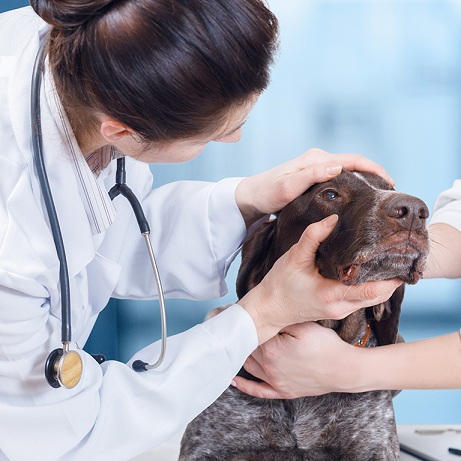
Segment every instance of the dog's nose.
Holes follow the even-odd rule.
[[[429,211],[425,203],[421,200],[412,196],[404,194],[400,194],[392,198],[385,208],[388,216],[397,220],[398,224],[402,227],[409,230],[416,230],[425,226],[425,221],[429,215]]]

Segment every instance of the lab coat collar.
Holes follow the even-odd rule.
[[[95,228],[88,217],[95,210],[87,205],[96,203],[96,209],[106,214],[107,218],[102,226],[96,231],[103,233],[115,216],[115,211],[103,183],[103,178],[94,178],[81,153],[66,118],[58,115],[62,108],[53,88],[48,72],[46,70],[42,84],[41,101],[41,118],[43,137],[43,148],[45,165],[67,254],[72,256],[68,258],[69,276],[76,275],[94,256],[97,245],[101,242],[101,237],[93,237]],[[13,128],[19,149],[29,169],[34,193],[46,216],[46,212],[39,183],[36,175],[31,144],[31,123],[35,123],[30,117],[31,75],[34,61],[39,45],[39,36],[46,32],[46,24],[31,33],[30,41],[21,51],[14,63],[8,89],[9,109]],[[80,180],[81,173],[92,186],[89,190]],[[105,175],[111,173],[111,165]]]
[[[105,188],[103,181],[104,177],[113,170],[113,166],[104,172],[104,175],[95,176],[85,159],[78,145],[64,109],[59,99],[57,91],[48,65],[46,65],[45,77],[45,90],[46,100],[57,129],[60,132],[63,145],[63,152],[67,152],[70,157],[75,176],[77,179],[77,185],[93,235],[97,235],[108,229],[113,222],[116,214],[115,208]]]

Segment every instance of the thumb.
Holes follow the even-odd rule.
[[[322,220],[308,226],[301,236],[296,246],[297,248],[296,254],[297,258],[301,259],[302,264],[314,264],[315,262],[317,250],[320,245],[331,233],[338,221],[338,215],[334,214]]]
[[[308,321],[309,322],[304,322],[290,325],[283,328],[280,332],[280,334],[286,334],[293,337],[298,339],[306,336],[306,337],[312,334],[316,334],[321,331],[327,329],[316,322]]]

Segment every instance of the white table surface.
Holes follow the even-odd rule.
[[[461,461],[461,457],[449,454],[448,451],[448,443],[457,448],[461,448],[461,434],[449,432],[438,435],[429,435],[423,436],[424,442],[420,446],[429,444],[432,448],[436,449],[437,454],[436,461]],[[174,436],[167,442],[158,447],[132,459],[131,461],[177,461],[179,454],[179,444],[182,436],[182,432]],[[438,430],[450,428],[461,429],[461,425],[453,426],[454,425],[443,426],[439,425],[435,426],[407,425],[398,425],[399,438],[403,441],[407,441],[412,442],[415,438],[415,430],[427,429],[434,429]],[[418,458],[402,453],[401,456],[401,461],[416,461]]]
[[[398,428],[399,439],[401,443],[419,451],[423,454],[427,455],[429,459],[433,459],[439,461],[461,461],[461,457],[448,452],[449,447],[461,449],[461,425],[400,425]],[[418,459],[411,456],[402,454],[401,460],[413,460]]]

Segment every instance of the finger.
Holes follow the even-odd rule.
[[[268,384],[264,382],[251,381],[241,377],[237,375],[234,379],[233,385],[241,391],[249,395],[259,398],[274,399],[278,399],[282,398],[280,394],[272,387]]]
[[[321,161],[316,159],[316,162],[310,162],[306,164],[298,165],[289,165],[286,170],[280,173],[275,180],[278,184],[278,190],[280,194],[280,199],[283,206],[299,196],[314,184],[324,182],[332,179],[342,171],[342,165],[330,159]]]
[[[244,369],[249,373],[255,377],[262,380],[262,381],[266,381],[267,380],[267,376],[264,369],[263,368],[260,364],[260,362],[253,355],[258,354],[259,348],[252,355],[248,357],[243,366]]]
[[[329,159],[326,161],[324,160],[319,163],[311,163],[306,165],[297,172],[288,178],[298,188],[302,188],[303,191],[314,184],[327,181],[338,175],[342,171],[343,167],[340,162],[339,162],[334,159]]]
[[[395,185],[395,181],[393,179],[381,165],[359,154],[353,153],[331,154],[320,149],[315,148],[309,150],[299,157],[300,161],[305,162],[307,158],[309,161],[309,168],[316,168],[316,166],[322,166],[322,164],[340,165],[344,169],[350,170],[367,171],[377,174],[393,185]]]
[[[308,336],[310,334],[314,334],[318,330],[326,329],[315,322],[302,322],[304,323],[299,323],[287,326],[281,330],[280,334],[286,334],[294,338],[300,338],[304,336]]]
[[[403,282],[397,279],[381,281],[373,281],[351,286],[345,286],[336,281],[325,279],[325,283],[332,285],[327,291],[329,297],[325,303],[328,306],[326,314],[326,318],[337,319],[342,319],[359,309],[372,305],[376,305],[386,301],[391,297],[394,292]]]
[[[289,250],[290,254],[295,254],[294,258],[298,260],[301,265],[310,265],[315,263],[317,250],[320,245],[330,234],[338,221],[338,215],[334,214],[325,218],[321,221],[309,225],[303,233],[297,244],[296,244]]]
[[[328,161],[316,164],[311,164],[303,166],[298,171],[294,172],[291,171],[280,176],[280,188],[286,192],[282,195],[286,198],[287,203],[304,193],[308,188],[315,184],[331,180],[342,171],[342,166],[337,162]]]
[[[344,169],[351,170],[368,171],[377,174],[387,181],[392,185],[395,185],[395,181],[393,179],[382,166],[375,162],[361,155],[357,154],[337,154],[335,158],[343,167]]]
[[[361,284],[351,286],[346,288],[345,295],[345,299],[350,301],[371,302],[369,301],[383,302],[387,301],[398,287],[404,283],[399,279],[389,279],[391,280],[371,281]]]

